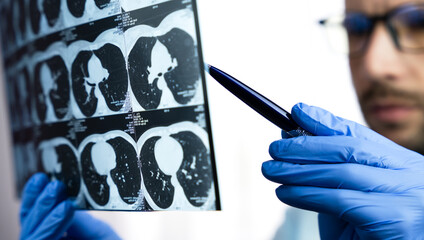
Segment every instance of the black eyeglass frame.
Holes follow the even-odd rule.
[[[402,47],[400,43],[398,34],[396,30],[391,21],[395,16],[402,12],[409,9],[414,8],[420,7],[424,10],[424,4],[405,4],[407,5],[402,5],[394,9],[383,15],[378,15],[370,17],[365,14],[361,12],[347,12],[347,14],[360,14],[366,17],[367,20],[371,23],[371,27],[367,33],[366,37],[366,41],[364,42],[364,46],[359,50],[355,52],[349,52],[349,56],[355,56],[363,54],[366,50],[369,44],[370,37],[374,31],[376,26],[378,22],[383,22],[389,33],[397,49],[402,52],[410,53],[415,54],[419,54],[424,52],[424,46],[421,48],[414,48],[414,49]],[[318,21],[319,24],[327,28],[327,25],[332,18],[328,18],[324,19]]]

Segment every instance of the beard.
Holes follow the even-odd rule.
[[[424,95],[420,93],[402,90],[394,87],[389,84],[376,81],[370,88],[370,89],[361,95],[358,95],[358,99],[360,104],[363,115],[370,128],[404,147],[424,155],[424,114],[418,120],[419,124],[415,126],[408,121],[394,122],[380,122],[372,121],[370,114],[372,110],[372,103],[379,99],[388,99],[395,100],[396,102],[410,106],[418,107],[421,113],[424,113]],[[401,133],[407,131],[404,129],[409,129],[414,126],[413,133],[406,136]]]

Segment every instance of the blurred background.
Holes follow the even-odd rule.
[[[339,116],[364,124],[351,83],[347,58],[332,52],[326,40],[324,31],[317,22],[318,20],[343,11],[344,4],[342,0],[299,0],[295,1],[277,0],[248,1],[243,0],[198,0],[198,8],[202,42],[205,61],[233,75],[288,110],[296,103],[302,102],[324,108]],[[268,181],[261,175],[261,165],[263,161],[269,160],[268,147],[271,142],[280,138],[280,130],[245,105],[208,77],[207,82],[221,201],[223,210],[218,212],[155,212],[151,213],[129,212],[93,212],[94,215],[111,224],[116,231],[125,239],[273,239],[279,227],[283,224],[288,207],[279,201],[275,195],[275,188],[279,186]],[[4,82],[2,78],[0,82],[0,160],[2,164],[0,168],[0,191],[3,195],[0,199],[0,239],[19,239],[19,200],[15,199],[13,168],[8,112],[6,107]],[[2,68],[0,78],[4,77]]]

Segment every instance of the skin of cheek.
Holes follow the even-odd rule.
[[[424,92],[424,69],[420,67],[424,61],[422,57],[400,53],[395,49],[391,49],[392,51],[382,51],[378,53],[374,52],[372,58],[367,60],[376,65],[375,61],[383,61],[392,65],[393,69],[385,69],[380,65],[378,71],[374,72],[375,69],[365,61],[365,57],[353,58],[350,59],[350,65],[353,83],[359,100],[362,95],[372,88],[376,81],[380,81],[389,84],[397,89],[406,90],[404,91]],[[365,119],[371,128],[386,137],[406,147],[417,150],[417,146],[424,145],[423,134],[420,133],[424,131],[424,110],[416,111],[407,118],[402,125],[397,127],[384,124],[370,117],[361,104],[361,106]],[[423,1],[399,0],[346,0],[346,9],[363,12],[369,15],[381,15],[398,6],[403,4],[421,2]],[[384,59],[380,54],[388,54],[388,58]],[[385,42],[387,45],[392,43]]]
[[[394,79],[383,79],[373,80],[372,74],[369,73],[364,65],[363,58],[354,58],[350,59],[350,65],[353,83],[358,99],[373,86],[373,81],[387,81],[387,83],[398,89],[401,89],[408,92],[414,92],[420,94],[424,100],[424,67],[424,54],[405,54],[401,53],[404,70],[402,72],[402,76],[398,76]],[[410,149],[424,153],[424,139],[424,102],[423,102],[420,109],[412,113],[409,118],[404,121],[400,127],[395,127],[383,124],[373,119],[364,110],[362,105],[361,107],[365,119],[371,128],[386,137],[401,145]]]

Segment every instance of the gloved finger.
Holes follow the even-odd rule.
[[[36,200],[43,190],[48,183],[49,181],[48,176],[42,173],[38,173],[34,175],[28,180],[28,181],[25,186],[22,195],[22,201],[20,211],[20,221],[23,222],[35,203]]]
[[[407,224],[413,222],[417,222],[417,218],[421,218],[421,214],[417,212],[411,212],[403,206],[411,207],[411,209],[420,209],[420,203],[416,203],[417,199],[405,197],[398,194],[391,194],[373,193],[340,189],[332,189],[312,187],[284,186],[280,186],[276,191],[278,198],[283,202],[291,206],[320,213],[328,214],[349,222],[356,226],[359,230],[358,232],[362,231],[366,232],[368,227],[380,225],[380,229],[387,227],[389,228],[395,228],[394,224],[399,224],[404,227],[403,224]],[[379,239],[391,239],[393,231],[387,231],[386,233],[378,232]],[[368,237],[372,235],[368,231]],[[389,219],[394,221],[387,221]],[[415,226],[408,226],[412,228]]]
[[[27,236],[35,230],[36,228],[55,206],[66,198],[65,188],[64,184],[58,181],[54,181],[50,183],[49,182],[35,202],[32,210],[31,210],[22,224],[24,226],[21,232],[23,236]]]
[[[75,209],[70,201],[64,201],[60,203],[53,209],[48,214],[37,227],[33,232],[31,232],[29,236],[24,239],[59,239],[64,236],[64,234],[71,224]]]
[[[412,179],[416,174],[415,172],[386,169],[372,167],[356,164],[324,164],[302,165],[278,161],[269,161],[262,164],[262,172],[265,177],[271,181],[285,185],[306,186],[340,189],[347,189],[368,192],[393,193],[397,192],[401,193],[414,187],[417,187],[416,180]],[[398,179],[394,183],[393,179]]]
[[[270,145],[269,152],[273,159],[283,161],[302,164],[339,163],[354,163],[383,168],[399,169],[416,168],[424,169],[424,160],[423,156],[415,152],[405,149],[392,148],[386,145],[351,137],[341,136],[315,136],[311,137],[298,137],[289,139],[285,139],[274,142]]]
[[[74,239],[87,240],[95,239],[110,240],[116,240],[121,239],[108,224],[100,220],[95,218],[86,212],[84,211],[76,211],[72,223],[67,232],[67,234],[71,239],[76,238]]]
[[[356,232],[355,226],[337,217],[330,215],[320,213],[322,214],[318,214],[319,228],[320,235],[320,239],[326,240],[327,239],[361,239]]]
[[[292,117],[301,127],[315,135],[320,136],[349,136],[356,137],[382,143],[392,143],[391,141],[372,130],[364,126],[352,121],[336,116],[329,112],[321,108],[317,107],[309,106],[303,103],[297,103],[292,109]]]

